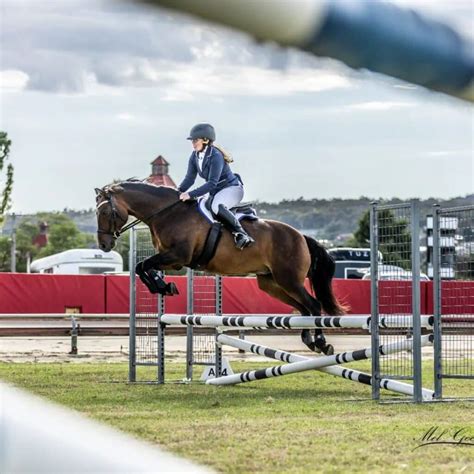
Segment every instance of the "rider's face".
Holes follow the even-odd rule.
[[[203,139],[199,138],[200,139],[196,139],[192,140],[192,146],[194,150],[198,152],[202,151],[205,146],[205,143]]]

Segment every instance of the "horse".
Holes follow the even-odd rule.
[[[242,225],[256,242],[242,250],[236,248],[232,234],[224,229],[214,256],[202,269],[213,274],[240,276],[255,275],[260,289],[294,308],[303,315],[320,316],[322,310],[328,315],[344,315],[348,309],[336,299],[332,289],[332,280],[336,264],[325,248],[314,239],[301,233],[289,225],[275,220],[257,219],[242,221]],[[178,191],[174,188],[153,185],[133,180],[127,180],[96,188],[97,237],[100,249],[107,252],[112,250],[120,233],[131,226],[127,221],[131,215],[149,227],[154,248],[158,253],[136,264],[136,273],[152,293],[176,294],[175,287],[158,277],[158,272],[190,266],[202,252],[211,224],[198,210],[196,200],[180,201]],[[333,345],[327,343],[322,330],[317,328],[312,336],[310,329],[303,330],[301,334],[302,341],[310,350],[330,355],[334,353]],[[308,277],[317,299],[305,289],[305,278]]]

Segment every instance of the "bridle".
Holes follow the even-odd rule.
[[[124,231],[124,230],[119,228],[117,221],[120,217],[120,215],[116,207],[115,202],[110,194],[110,198],[104,200],[98,204],[96,208],[96,212],[98,213],[100,208],[105,204],[110,204],[111,208],[111,227],[110,231],[105,231],[98,228],[97,233],[105,234],[106,235],[111,235],[115,239],[119,238]]]
[[[158,215],[171,208],[175,205],[182,201],[179,200],[175,201],[154,213],[141,220],[140,219],[136,219],[130,223],[120,228],[116,221],[121,217],[118,211],[112,194],[109,194],[103,201],[98,204],[96,208],[97,213],[104,204],[110,204],[111,208],[111,212],[112,220],[111,227],[110,231],[105,231],[98,228],[97,233],[108,235],[112,236],[114,240],[118,239],[121,235],[131,228],[134,227],[141,222],[148,224],[150,219]]]

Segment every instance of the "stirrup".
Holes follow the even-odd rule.
[[[255,242],[254,239],[247,234],[242,232],[237,231],[239,232],[233,232],[234,240],[237,248],[241,250]]]

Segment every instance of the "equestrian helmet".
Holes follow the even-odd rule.
[[[213,142],[216,140],[216,135],[214,127],[212,125],[205,123],[200,123],[194,126],[193,126],[187,139],[190,140],[195,140],[200,138],[203,139],[207,139]]]

